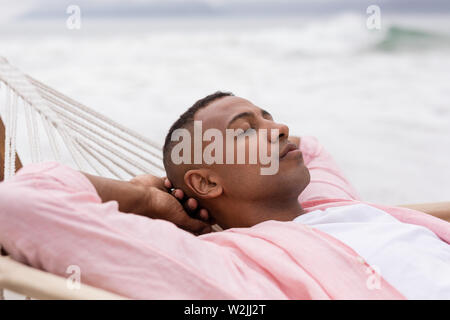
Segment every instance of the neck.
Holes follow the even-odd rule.
[[[264,221],[268,220],[287,221],[291,221],[297,217],[305,212],[298,201],[297,197],[293,197],[295,198],[281,199],[277,201],[272,200],[265,202],[261,201],[258,206],[255,206],[255,202],[251,204],[255,207],[253,215],[259,219],[258,223]]]
[[[240,216],[235,218],[231,221],[227,221],[225,228],[230,227],[250,227],[262,222],[270,220],[281,221],[291,221],[305,212],[298,201],[296,196],[288,199],[281,199],[277,200],[271,199],[267,201],[255,201],[243,202],[239,201],[233,202],[221,210],[221,215],[224,216],[231,212],[239,212]]]

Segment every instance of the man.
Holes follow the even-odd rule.
[[[295,221],[313,226],[342,241],[382,269],[386,278],[405,294],[412,298],[450,298],[450,246],[439,238],[427,228],[402,223],[385,212],[364,204],[340,206],[334,209],[307,213],[301,206],[302,202],[327,198],[359,200],[355,191],[326,153],[314,159],[313,163],[308,159],[310,169],[306,167],[301,151],[290,140],[288,127],[275,122],[269,113],[246,100],[228,93],[218,92],[200,100],[174,123],[166,138],[164,149],[164,162],[168,178],[178,187],[184,190],[188,196],[198,199],[222,228],[249,227],[268,220]],[[185,127],[192,132],[194,121],[201,121],[203,131],[214,128],[224,132],[230,129],[255,130],[255,134],[264,129],[277,130],[277,136],[268,136],[268,144],[277,143],[279,151],[279,171],[272,175],[260,175],[260,163],[239,165],[209,164],[189,164],[174,165],[174,159],[177,155],[171,152],[175,144],[172,138],[175,131]],[[249,152],[249,139],[240,139],[235,147],[234,156],[239,146]],[[316,189],[312,192],[303,192],[307,187]],[[314,145],[309,137],[303,143]],[[202,152],[210,142],[203,141]],[[300,139],[295,137],[292,140],[300,144]],[[313,178],[310,184],[310,170]],[[262,142],[261,138],[253,141]]]
[[[295,146],[289,143],[289,128],[273,121],[270,115],[247,100],[220,92],[200,100],[174,124],[165,143],[164,156],[168,177],[177,189],[174,194],[181,199],[183,192],[199,201],[188,200],[186,207],[202,206],[207,209],[200,212],[200,218],[218,223],[226,231],[210,233],[195,237],[166,221],[145,218],[134,214],[124,215],[117,210],[170,220],[183,214],[182,206],[165,192],[161,180],[145,177],[135,178],[132,183],[113,181],[80,173],[55,163],[25,167],[13,179],[0,185],[0,242],[13,258],[63,276],[68,265],[79,265],[85,282],[127,296],[137,298],[157,298],[226,299],[230,298],[265,299],[348,299],[449,298],[450,232],[448,222],[413,210],[369,205],[359,202],[353,189],[315,139],[302,137]],[[202,121],[204,130],[214,128],[224,132],[228,128],[243,129],[277,129],[279,133],[276,137],[268,135],[268,143],[280,145],[279,170],[275,175],[260,175],[261,164],[191,164],[173,165],[169,156],[174,147],[170,134],[179,127],[190,129],[194,120]],[[196,233],[208,232],[207,224],[196,225]],[[246,148],[248,140],[240,140]],[[300,192],[300,203],[296,200]]]

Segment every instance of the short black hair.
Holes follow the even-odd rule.
[[[169,166],[168,159],[170,159],[170,153],[172,149],[173,144],[171,140],[171,137],[174,131],[181,128],[184,128],[191,124],[194,120],[194,116],[197,111],[205,107],[214,101],[220,98],[227,96],[234,96],[234,94],[230,92],[217,91],[197,101],[187,110],[173,123],[168,132],[165,138],[163,149],[163,162],[166,170],[166,172]]]

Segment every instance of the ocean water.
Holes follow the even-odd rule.
[[[199,19],[96,20],[82,20],[81,30],[68,30],[64,21],[25,21],[0,27],[0,54],[23,71],[81,102],[162,144],[167,129],[178,116],[198,99],[217,90],[231,91],[270,111],[276,119],[289,125],[291,135],[315,135],[333,155],[339,165],[365,200],[385,204],[395,204],[450,200],[450,16],[382,16],[381,30],[367,30],[365,17],[349,13],[331,16],[247,19],[243,18]]]

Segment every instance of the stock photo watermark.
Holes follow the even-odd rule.
[[[369,290],[380,290],[381,288],[381,271],[379,267],[374,265],[370,266],[366,269],[366,273],[369,275],[366,282],[366,285]]]
[[[66,13],[69,14],[69,15],[66,21],[66,27],[70,30],[77,30],[81,29],[81,10],[79,6],[77,5],[69,5],[66,10]]]
[[[285,157],[290,152],[298,149],[289,144],[280,151],[279,136],[279,129],[272,129],[269,134],[268,129],[249,129],[245,131],[242,129],[225,129],[225,136],[220,129],[210,128],[203,132],[202,127],[202,121],[194,121],[193,132],[193,137],[190,130],[183,128],[174,130],[170,140],[177,143],[173,146],[170,156],[172,163],[176,165],[187,164],[260,164],[267,167],[260,167],[260,175],[276,175],[279,169],[279,161]],[[209,142],[204,149],[203,142]]]
[[[69,275],[66,280],[66,287],[70,290],[77,290],[81,289],[81,268],[77,265],[69,265],[66,270],[66,274],[70,274]]]
[[[369,30],[380,30],[381,28],[381,10],[379,6],[377,5],[371,5],[367,7],[366,12],[369,16],[368,16],[366,21],[366,25]]]

